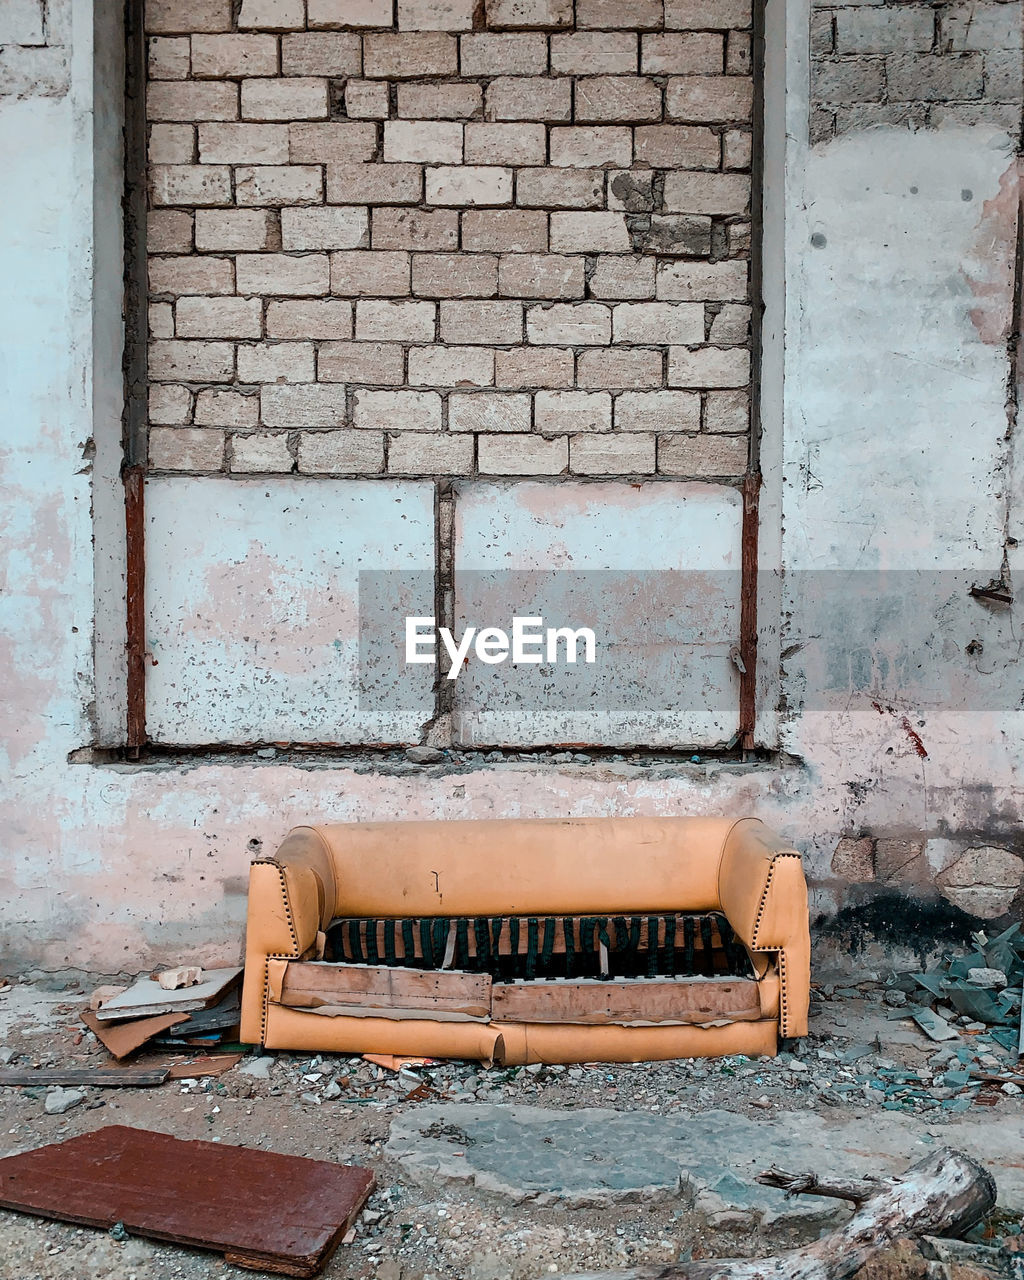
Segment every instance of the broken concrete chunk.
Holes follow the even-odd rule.
[[[276,1060],[270,1056],[261,1056],[250,1060],[238,1068],[240,1074],[244,1074],[259,1079],[269,1080],[271,1070]]]
[[[63,1088],[58,1087],[51,1090],[47,1093],[44,1103],[45,1113],[51,1115],[61,1115],[85,1101],[86,1094],[79,1090]]]
[[[157,974],[157,982],[163,990],[171,991],[198,985],[203,980],[203,969],[199,966],[180,966],[173,969],[166,970]]]
[[[439,762],[443,756],[443,752],[435,747],[425,746],[414,746],[407,749],[406,758],[411,762],[417,764],[429,764]]]
[[[108,985],[98,987],[92,992],[89,1002],[89,1009],[94,1012],[111,999],[124,993],[128,989],[123,986]]]
[[[1007,976],[1002,970],[986,967],[970,968],[966,976],[969,983],[980,988],[1000,990],[1007,985]]]

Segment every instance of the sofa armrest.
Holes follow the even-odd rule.
[[[759,821],[747,819],[737,823],[725,840],[719,878],[720,905],[734,931],[752,952],[777,952],[780,981],[780,1035],[787,1037],[807,1034],[810,978],[810,948],[807,892],[800,854]]]
[[[297,959],[316,943],[318,932],[328,924],[334,913],[334,872],[331,854],[317,832],[311,828],[297,828],[286,839],[273,859],[258,859],[251,864],[247,919],[245,968],[242,1004],[242,1037],[248,1043],[262,1043],[265,1026],[268,962],[272,958]]]

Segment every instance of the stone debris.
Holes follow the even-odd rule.
[[[155,976],[160,987],[164,990],[171,991],[196,986],[203,980],[203,969],[199,966],[178,966],[178,967],[160,972]]]
[[[274,1057],[264,1055],[249,1059],[237,1068],[241,1074],[263,1080],[269,1080],[275,1061]]]
[[[61,1115],[86,1101],[86,1094],[80,1090],[63,1088],[58,1087],[50,1090],[46,1095],[44,1103],[44,1111],[49,1115]]]

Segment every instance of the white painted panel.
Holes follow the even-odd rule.
[[[401,673],[395,656],[378,664],[359,659],[359,573],[393,571],[393,618],[379,612],[373,629],[385,656],[402,642],[404,612],[432,612],[433,492],[430,483],[315,479],[235,480],[222,478],[155,477],[147,482],[147,642],[155,663],[147,667],[147,723],[151,739],[160,743],[191,744],[279,741],[356,743],[418,741],[420,727],[432,714],[431,670],[414,666]]]
[[[455,586],[457,635],[470,625],[510,628],[513,614],[545,617],[545,626],[591,627],[597,639],[597,662],[586,664],[486,665],[471,657],[456,681],[456,736],[469,745],[532,745],[566,743],[661,747],[725,743],[737,732],[738,676],[728,652],[738,639],[742,499],[738,491],[727,486],[693,483],[559,483],[460,484],[456,508]]]

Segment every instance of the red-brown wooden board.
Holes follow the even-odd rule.
[[[232,1264],[297,1277],[312,1277],[321,1270],[375,1187],[374,1175],[368,1169],[202,1141],[184,1141],[159,1133],[115,1125],[66,1141],[0,1160],[0,1206],[49,1218],[108,1229],[120,1221],[130,1234],[223,1252]]]

